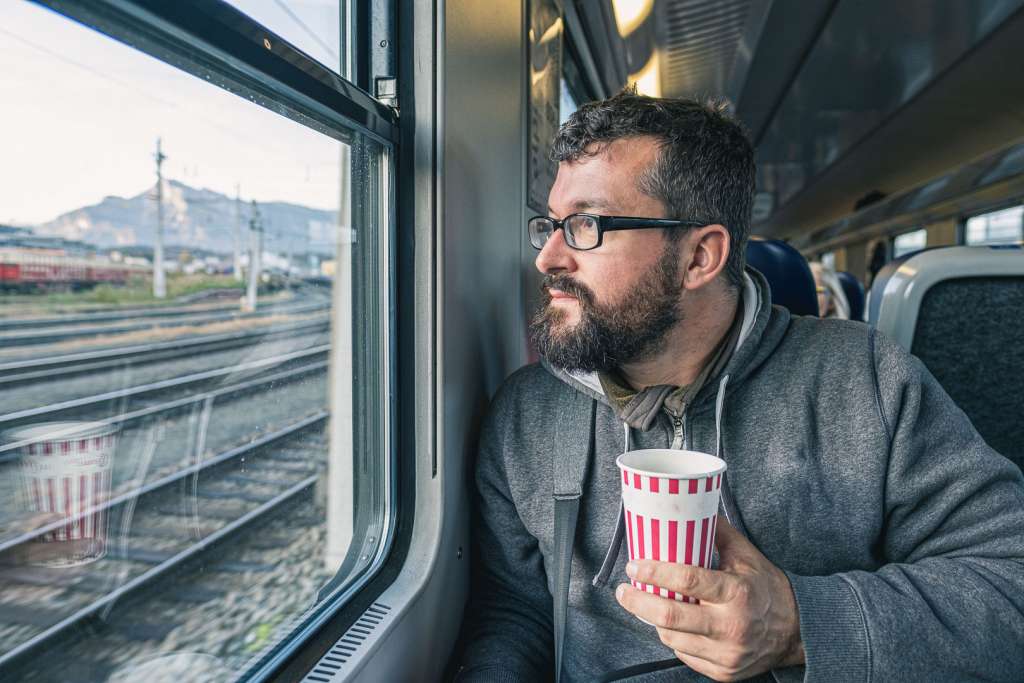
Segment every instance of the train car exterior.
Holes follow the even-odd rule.
[[[0,249],[0,286],[9,288],[54,287],[90,287],[101,283],[124,284],[131,278],[148,275],[150,271],[146,267],[135,264],[118,263],[104,259],[94,259],[70,256],[62,253],[50,253],[31,250]]]

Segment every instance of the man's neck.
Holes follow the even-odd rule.
[[[697,301],[684,312],[684,319],[669,332],[663,349],[655,356],[633,363],[624,364],[618,368],[621,375],[634,389],[640,390],[650,386],[663,385],[686,386],[692,383],[712,357],[733,323],[738,305],[738,296],[726,296],[704,301]]]

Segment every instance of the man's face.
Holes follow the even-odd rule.
[[[537,349],[555,365],[572,370],[607,370],[654,355],[663,348],[667,332],[682,320],[679,304],[682,290],[677,244],[670,244],[662,229],[605,232],[602,246],[590,251],[576,251],[566,244],[562,230],[556,231],[536,258],[536,266],[544,275],[541,305],[530,326]],[[663,203],[639,191],[637,180],[656,160],[657,144],[651,137],[621,139],[605,146],[597,155],[561,163],[549,199],[549,215],[558,219],[580,212],[608,215],[659,218],[667,216]]]

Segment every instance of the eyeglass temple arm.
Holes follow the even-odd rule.
[[[641,218],[617,217],[603,218],[601,228],[604,230],[613,230],[655,228],[684,227],[683,226],[693,227],[706,225],[706,223],[696,221],[663,219]]]

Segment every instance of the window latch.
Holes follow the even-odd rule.
[[[386,77],[377,77],[375,80],[375,97],[384,104],[395,109],[398,107],[397,90],[397,79],[393,77],[388,76]]]

